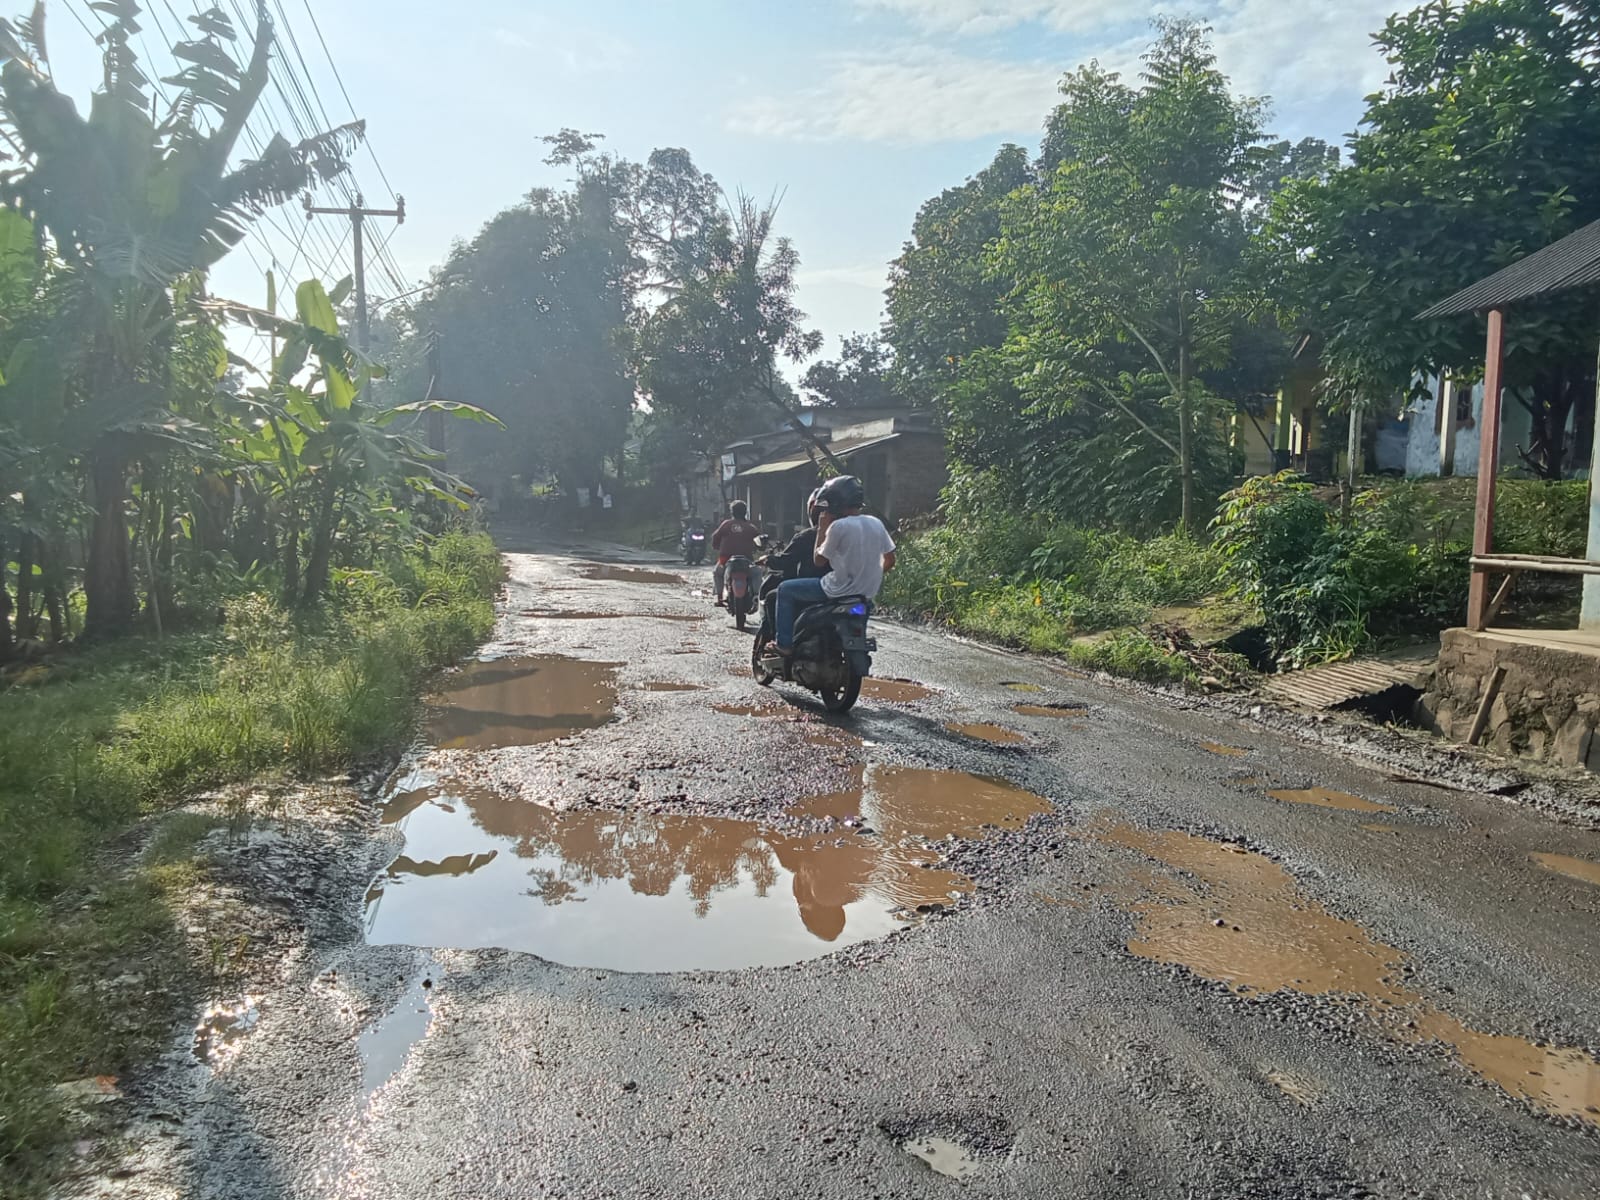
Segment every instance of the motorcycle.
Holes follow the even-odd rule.
[[[764,618],[752,652],[752,675],[761,686],[770,686],[777,679],[796,683],[819,695],[829,713],[847,713],[858,699],[863,679],[871,674],[871,654],[877,650],[876,640],[868,636],[868,620],[873,606],[865,596],[844,597],[802,610],[795,623],[794,652],[789,658],[765,651],[775,635],[776,593],[782,572],[775,570],[763,587]]]
[[[707,535],[703,526],[692,524],[685,528],[681,537],[681,547],[687,565],[698,565],[704,560],[707,547]]]
[[[727,608],[734,617],[736,626],[741,631],[746,630],[748,617],[756,612],[760,603],[755,584],[755,565],[751,558],[740,554],[729,558],[725,568],[725,591]]]

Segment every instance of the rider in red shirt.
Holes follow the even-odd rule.
[[[715,603],[720,606],[724,604],[724,584],[726,563],[734,556],[754,557],[757,550],[757,538],[760,533],[759,527],[747,520],[748,507],[743,501],[736,501],[730,507],[731,516],[714,531],[711,538],[711,547],[718,557],[714,571]]]

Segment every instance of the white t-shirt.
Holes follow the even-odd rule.
[[[874,598],[883,582],[883,556],[896,548],[882,521],[868,514],[838,518],[830,524],[816,553],[828,560],[831,571],[820,580],[825,594],[832,598],[857,595]]]

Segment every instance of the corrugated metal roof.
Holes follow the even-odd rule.
[[[1596,221],[1437,303],[1420,314],[1417,319],[1428,319],[1498,308],[1526,299],[1600,282],[1600,221]]]
[[[799,455],[758,465],[738,473],[736,478],[784,473],[804,467],[814,467],[814,460],[808,455]],[[899,432],[882,436],[827,443],[828,448],[836,457],[843,458],[860,451],[890,442],[902,436]]]

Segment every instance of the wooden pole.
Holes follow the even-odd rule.
[[[1504,311],[1494,308],[1488,315],[1485,375],[1481,418],[1478,426],[1480,439],[1473,551],[1475,558],[1491,554],[1493,546],[1496,486],[1498,473],[1504,351]],[[1475,566],[1472,571],[1469,593],[1468,627],[1476,632],[1486,629],[1490,599],[1488,591],[1489,578],[1484,570]]]
[[[1593,561],[1600,552],[1600,361],[1597,360],[1595,426],[1592,440],[1587,555]],[[1579,628],[1590,631],[1600,630],[1600,577],[1591,576],[1584,579]]]

